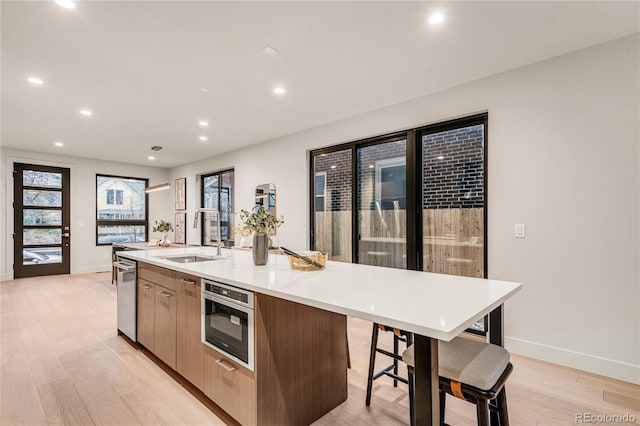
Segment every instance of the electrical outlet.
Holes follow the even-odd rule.
[[[515,238],[526,238],[526,231],[525,224],[515,224],[514,229],[514,234]]]

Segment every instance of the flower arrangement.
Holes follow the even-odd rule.
[[[164,235],[160,243],[161,246],[169,246],[168,236],[168,232],[173,231],[173,227],[171,222],[168,222],[163,220],[157,221],[156,219],[155,225],[152,229],[153,232],[162,232]]]
[[[284,223],[284,216],[277,217],[273,212],[266,210],[260,205],[254,207],[252,211],[250,212],[246,210],[241,210],[240,217],[244,222],[244,226],[240,229],[243,236],[245,232],[253,232],[267,234],[272,231],[274,231]]]
[[[163,221],[165,220],[160,220],[159,223],[156,219],[155,224],[155,225],[152,229],[153,232],[161,232],[166,233],[174,230],[171,222]]]

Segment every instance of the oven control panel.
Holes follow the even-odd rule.
[[[204,286],[203,291],[220,296],[224,298],[246,306],[253,307],[253,294],[252,292],[224,284],[213,281],[203,280]]]

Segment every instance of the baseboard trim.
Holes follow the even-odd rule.
[[[505,337],[505,346],[510,352],[589,372],[636,384],[640,384],[640,365],[636,365],[583,353],[524,340],[511,337]]]
[[[88,266],[79,267],[75,268],[72,269],[71,274],[91,273],[100,272],[107,272],[111,271],[112,266],[109,263],[108,265]]]

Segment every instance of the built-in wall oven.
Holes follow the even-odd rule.
[[[254,297],[253,292],[203,278],[202,285],[202,342],[212,348],[251,370],[254,370]]]

